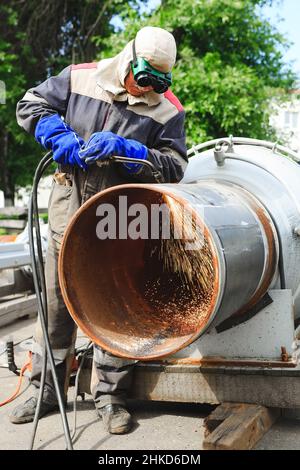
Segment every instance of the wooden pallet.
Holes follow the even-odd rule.
[[[205,437],[203,443],[203,449],[208,450],[247,450],[252,449],[255,445],[270,428],[280,414],[280,409],[271,409],[260,405],[240,403],[223,403],[216,408],[205,420]]]

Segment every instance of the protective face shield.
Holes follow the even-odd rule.
[[[152,67],[145,59],[136,56],[135,41],[133,41],[133,60],[131,63],[131,67],[133,72],[134,78],[138,85],[138,86],[143,87],[152,86],[154,91],[159,94],[165,93],[171,85],[172,81],[172,77],[170,72],[166,73],[160,72]]]

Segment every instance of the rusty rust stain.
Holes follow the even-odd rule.
[[[185,199],[174,194],[168,189],[158,185],[142,184],[129,184],[109,188],[93,196],[78,209],[68,226],[64,235],[59,258],[59,280],[64,300],[71,315],[80,328],[97,344],[117,356],[145,360],[151,360],[169,355],[183,348],[195,340],[200,335],[212,316],[220,293],[219,278],[219,259],[211,233],[196,213],[197,222],[203,228],[206,245],[212,266],[212,273],[209,292],[206,293],[199,308],[199,300],[185,295],[175,297],[176,302],[166,301],[162,309],[158,313],[160,303],[171,288],[170,282],[163,285],[164,292],[152,282],[141,287],[142,277],[140,273],[145,271],[144,245],[137,243],[131,249],[131,258],[127,252],[129,243],[125,245],[118,240],[108,245],[95,240],[95,208],[102,202],[114,201],[121,194],[131,195],[134,201],[134,191],[144,191],[145,196],[143,200],[149,203],[165,193],[181,204],[186,203]],[[245,199],[257,215],[265,231],[268,247],[267,267],[263,281],[246,306],[233,315],[239,315],[254,306],[265,293],[273,277],[276,267],[276,249],[274,233],[270,219],[260,203],[241,190]],[[90,275],[82,249],[88,245],[92,274]],[[225,364],[255,365],[254,361],[248,362],[233,361]],[[152,296],[158,295],[158,299],[147,298],[147,288],[152,290]],[[198,365],[213,364],[211,359],[203,360]],[[295,367],[288,361],[284,367]],[[225,365],[223,359],[218,364]],[[93,281],[99,277],[99,283]],[[175,276],[173,281],[179,283]],[[274,364],[268,361],[263,364]],[[79,243],[82,238],[85,243]]]
[[[289,356],[287,352],[286,347],[282,346],[281,347],[281,360],[284,362],[288,362],[289,360]]]
[[[165,192],[183,204],[185,200],[162,188],[157,189],[154,185],[137,185],[131,184],[107,189],[89,199],[74,215],[65,232],[59,258],[59,277],[62,293],[68,309],[75,322],[92,341],[117,356],[145,360],[150,360],[169,355],[188,345],[197,338],[211,317],[219,294],[219,267],[217,253],[209,231],[196,213],[197,221],[203,227],[207,250],[210,254],[213,274],[210,283],[210,291],[201,305],[190,296],[177,296],[178,303],[169,301],[165,303],[164,308],[159,313],[155,299],[152,302],[144,296],[147,285],[142,286],[143,279],[140,273],[145,271],[145,258],[142,254],[145,241],[137,242],[131,252],[135,259],[130,258],[125,262],[130,241],[126,240],[126,246],[117,240],[109,245],[97,242],[89,235],[95,232],[95,208],[102,202],[112,201],[121,194],[132,195],[134,200],[135,194],[129,190],[144,191],[146,200],[150,201]],[[86,256],[83,252],[84,246],[88,246]],[[107,252],[115,258],[109,260]],[[83,245],[79,243],[82,238],[86,241]],[[155,290],[153,283],[148,288]],[[99,277],[99,284],[93,281]],[[162,297],[164,292],[156,293]],[[166,291],[171,286],[165,285]],[[93,271],[93,277],[89,272]]]
[[[293,368],[297,366],[297,363],[289,359],[285,362],[273,360],[259,360],[255,359],[239,360],[229,359],[218,357],[195,359],[187,357],[189,358],[166,358],[160,361],[156,361],[159,363],[174,365],[189,365],[205,367],[206,366],[218,366],[249,367],[260,367],[283,368],[281,367],[289,368]]]

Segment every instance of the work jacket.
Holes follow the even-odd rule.
[[[17,105],[17,123],[28,132],[34,135],[36,125],[40,118],[57,113],[65,118],[66,123],[87,142],[92,133],[102,131],[110,131],[124,137],[137,140],[148,148],[148,159],[163,176],[165,182],[175,183],[181,180],[187,161],[184,126],[184,111],[180,102],[170,90],[164,94],[158,104],[151,106],[143,102],[128,103],[102,88],[98,83],[99,73],[96,63],[72,65],[64,69],[59,75],[51,77],[36,87],[29,90]],[[68,185],[60,188],[56,178],[49,202],[49,223],[54,236],[59,242],[64,231],[67,222],[78,207],[94,194],[109,187],[126,183],[136,183],[155,182],[150,169],[143,166],[137,174],[130,174],[122,164],[106,160],[100,165],[91,165],[87,171],[68,165],[58,165],[58,171],[67,174]]]

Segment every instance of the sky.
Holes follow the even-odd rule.
[[[298,74],[300,80],[300,0],[281,0],[270,7],[265,7],[264,12],[265,16],[270,19],[271,23],[277,26],[280,32],[284,34],[288,39],[289,41],[294,43],[284,55],[285,60],[289,62],[294,61],[292,69]],[[282,21],[278,20],[282,17]]]

